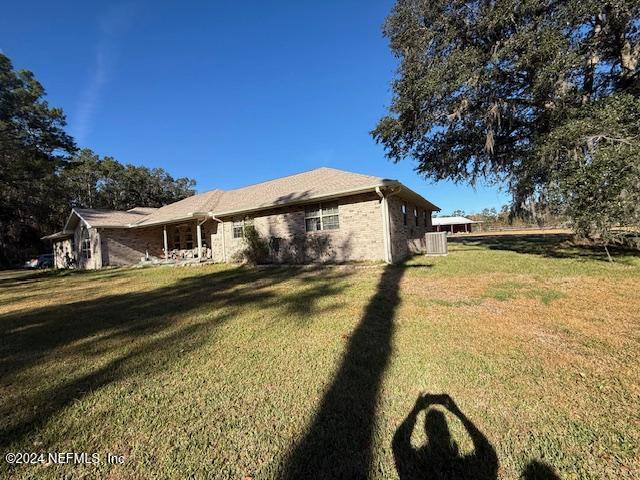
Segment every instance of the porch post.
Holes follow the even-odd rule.
[[[167,232],[166,225],[164,225],[163,228],[163,232],[164,248],[165,260],[168,260],[168,245]]]
[[[202,262],[202,246],[201,229],[201,225],[198,221],[197,226],[197,235],[198,255],[198,262]]]

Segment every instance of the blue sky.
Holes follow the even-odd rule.
[[[198,191],[233,188],[324,165],[400,180],[448,212],[458,208],[470,212],[507,203],[507,195],[494,188],[428,182],[416,175],[410,160],[395,165],[384,158],[383,149],[368,135],[391,100],[390,84],[396,64],[380,31],[393,1],[342,1],[314,2],[273,1],[215,2],[13,2],[0,19],[0,49],[13,60],[14,67],[32,70],[47,90],[49,103],[66,111],[69,131],[80,145],[127,163],[165,167],[172,175],[196,178]]]

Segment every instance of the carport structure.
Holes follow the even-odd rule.
[[[432,217],[432,224],[435,232],[465,233],[469,233],[473,231],[473,226],[482,223],[481,221],[477,221],[461,216],[450,216],[446,217]]]

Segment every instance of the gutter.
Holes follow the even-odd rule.
[[[222,246],[222,251],[223,263],[226,263],[227,259],[226,254],[225,231],[224,230],[224,222],[212,214],[211,213],[211,218],[215,221],[219,222],[221,224]],[[213,249],[213,244],[212,247]]]

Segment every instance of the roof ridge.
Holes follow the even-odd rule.
[[[325,169],[329,169],[336,170],[348,173],[353,173],[351,172],[346,172],[346,171],[324,166],[318,167],[287,175],[249,184],[244,186],[224,191],[225,192],[232,192],[259,185],[271,182],[288,178],[320,170]]]

